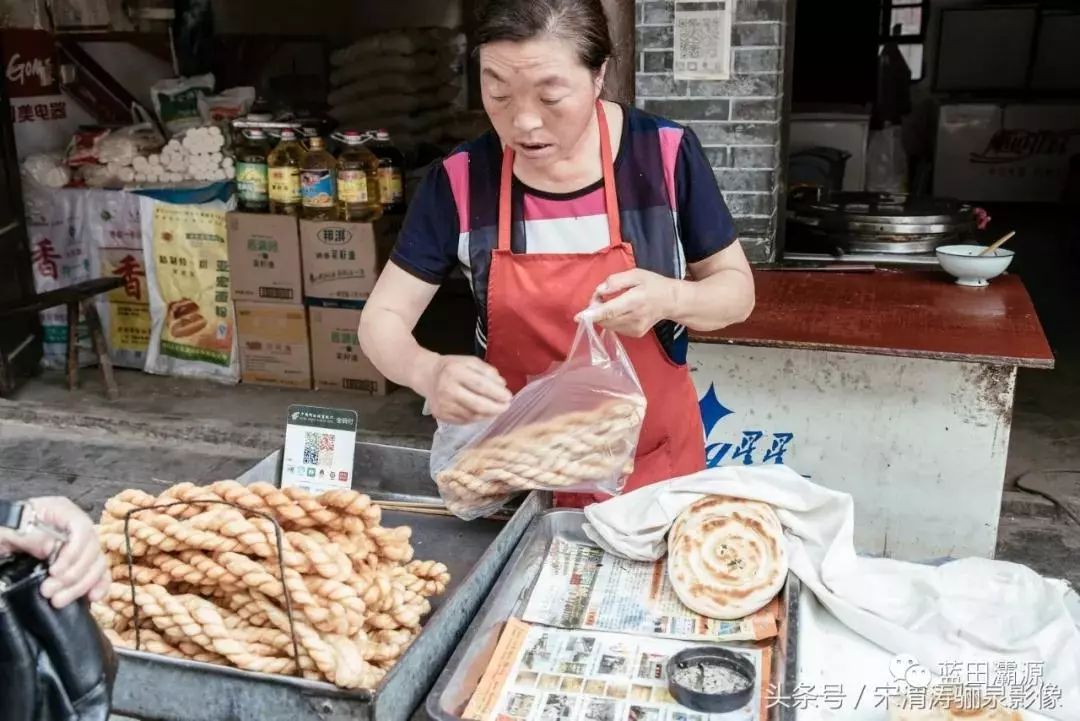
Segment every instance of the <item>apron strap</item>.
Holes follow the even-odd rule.
[[[622,243],[620,217],[615,182],[612,150],[605,112],[601,101],[597,99],[596,108],[600,139],[605,207],[608,223],[609,241],[610,247],[617,247]],[[500,176],[498,219],[498,249],[509,251],[511,247],[511,225],[512,211],[511,206],[514,153],[512,149],[505,145],[503,152]]]
[[[612,150],[606,117],[602,102],[598,98],[596,106],[600,138],[601,156],[606,213],[608,222],[609,240],[611,248],[618,248],[622,241],[620,216],[618,204],[614,171]],[[623,143],[628,140],[623,138]]]
[[[500,178],[498,218],[498,250],[510,251],[511,246],[511,220],[512,216],[511,203],[514,151],[508,146],[504,146]]]

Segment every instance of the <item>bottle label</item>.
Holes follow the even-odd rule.
[[[298,169],[291,166],[269,168],[268,174],[269,178],[269,193],[271,200],[277,203],[288,204],[295,204],[300,202],[300,182]]]
[[[238,193],[241,200],[250,203],[266,203],[268,196],[268,176],[266,163],[237,162],[236,167],[236,177]]]
[[[403,188],[403,181],[400,169],[393,167],[380,167],[378,171],[378,175],[380,194],[380,199],[383,204],[394,204],[402,202],[404,197]]]
[[[348,204],[367,203],[368,199],[367,174],[361,170],[340,170],[338,177],[338,194],[341,201]]]
[[[335,200],[333,171],[329,169],[318,169],[316,170],[304,170],[300,172],[300,178],[302,194],[302,203],[304,207],[313,208],[333,208]]]

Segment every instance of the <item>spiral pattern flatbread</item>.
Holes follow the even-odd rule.
[[[786,545],[781,524],[774,510],[768,504],[720,496],[709,496],[692,504],[681,513],[669,532],[667,573],[675,593],[689,609],[708,617],[723,620],[742,619],[766,606],[779,592],[787,576],[788,564]]]

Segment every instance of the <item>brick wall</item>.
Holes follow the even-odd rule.
[[[636,106],[687,125],[697,134],[709,157],[726,202],[733,214],[746,252],[752,261],[770,261],[775,255],[782,170],[781,159],[786,23],[791,17],[787,0],[726,0],[734,3],[733,50],[731,79],[723,81],[676,81],[672,75],[674,0],[636,0],[636,37],[637,71],[635,86]]]

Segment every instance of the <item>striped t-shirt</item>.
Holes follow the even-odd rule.
[[[637,109],[623,105],[623,130],[614,165],[623,237],[633,245],[637,266],[674,278],[685,278],[686,264],[701,261],[732,244],[737,232],[704,151],[692,130]],[[438,284],[457,266],[470,281],[478,307],[477,352],[481,355],[486,347],[486,318],[487,274],[492,250],[496,245],[501,147],[497,136],[492,131],[456,149],[426,174],[411,203],[391,261],[423,281]],[[530,188],[515,178],[512,190],[513,227],[512,250],[519,253],[592,253],[607,246],[608,236],[602,180],[570,193],[552,193]],[[686,340],[684,328],[665,320],[655,330],[672,360],[685,362]]]

